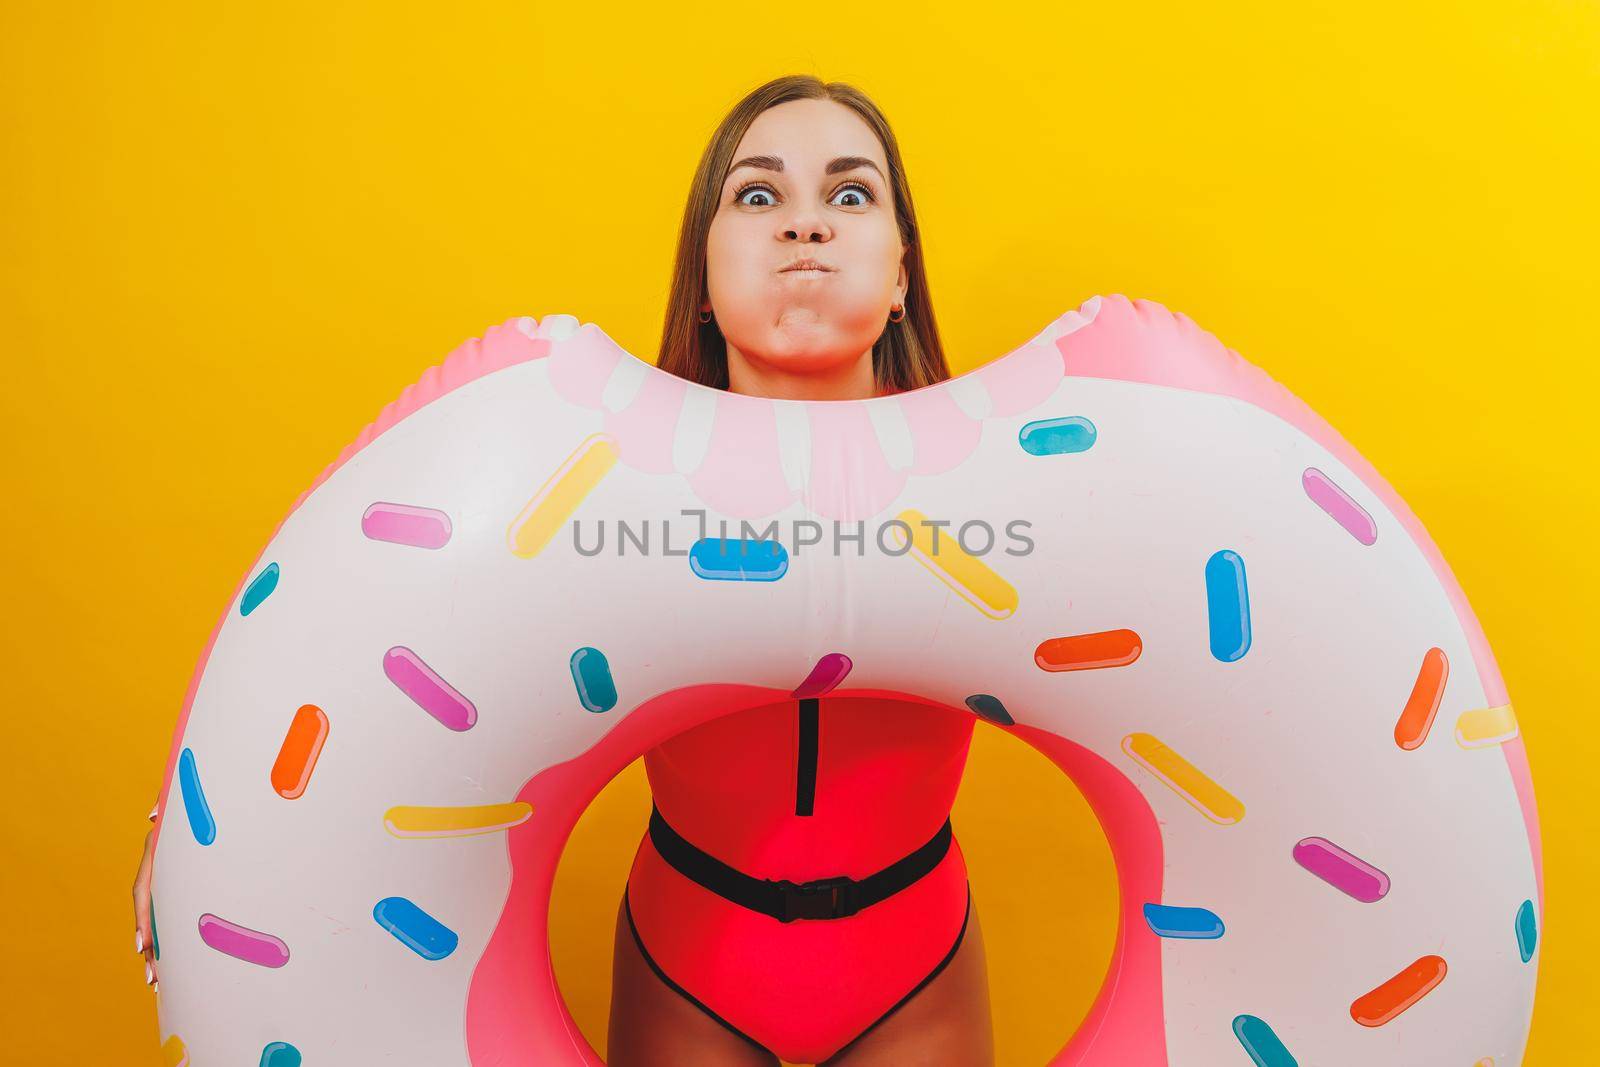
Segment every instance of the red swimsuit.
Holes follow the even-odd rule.
[[[689,845],[754,878],[803,882],[839,876],[862,880],[917,852],[937,864],[906,887],[845,917],[780,919],[724,897],[667,863],[648,831],[637,850],[624,895],[625,908],[641,953],[664,982],[732,1031],[791,1063],[820,1063],[878,1024],[945,968],[965,933],[969,894],[964,857],[952,837],[946,851],[944,830],[967,759],[975,717],[941,708],[876,698],[832,695],[749,709],[700,725],[644,754],[658,816]]]

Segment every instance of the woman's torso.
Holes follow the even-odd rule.
[[[808,701],[792,700],[733,713],[686,731],[645,754],[646,771],[656,804],[666,821],[690,842],[737,869],[758,878],[805,880],[842,875],[859,878],[871,874],[927,842],[950,814],[967,758],[975,720],[972,715],[918,703],[848,695]]]
[[[803,702],[794,700],[735,713],[701,725],[646,753],[645,762],[656,805],[667,823],[689,842],[751,878],[801,882],[843,875],[860,881],[934,840],[949,815],[968,753],[975,717],[948,709],[868,697],[838,696]],[[785,922],[722,898],[668,864],[646,832],[635,855],[623,901],[640,947],[657,971],[726,1025],[792,1063],[818,1063],[882,1020],[949,961],[965,929],[970,896],[964,856],[954,836],[932,869],[886,898],[843,918]]]

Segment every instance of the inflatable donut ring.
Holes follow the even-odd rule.
[[[1525,747],[1493,656],[1463,593],[1419,521],[1366,460],[1302,402],[1187,318],[1152,302],[1094,297],[1003,358],[939,384],[866,401],[802,402],[730,394],[663,373],[569,315],[514,319],[464,343],[383,411],[296,502],[240,582],[190,682],[163,782],[154,877],[163,1037],[171,1064],[600,1065],[566,1008],[548,960],[548,898],[560,852],[580,814],[615,774],[670,736],[725,713],[826,692],[895,698],[976,715],[1028,741],[1071,777],[1099,815],[1119,872],[1120,924],[1109,974],[1088,1016],[1053,1065],[1517,1065],[1532,1016],[1542,898],[1540,837]],[[634,535],[592,551],[602,526]]]

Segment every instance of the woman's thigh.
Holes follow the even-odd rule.
[[[968,924],[960,946],[947,967],[888,1018],[840,1054],[825,1061],[827,1067],[994,1067],[994,1048],[986,958],[975,903],[969,902]]]
[[[606,1061],[607,1067],[678,1067],[688,1063],[703,1067],[779,1067],[777,1057],[759,1050],[729,1030],[661,981],[640,953],[620,904],[614,939],[613,975]]]

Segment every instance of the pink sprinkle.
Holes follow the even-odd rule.
[[[401,645],[389,649],[384,656],[383,669],[388,678],[403,692],[427,712],[453,731],[463,731],[472,727],[476,721],[476,708],[470,701],[446,682],[413,652]]]
[[[1319,469],[1312,467],[1303,472],[1302,483],[1306,493],[1312,500],[1360,542],[1365,545],[1373,545],[1377,536],[1376,524],[1370,514],[1358,504]]]
[[[383,502],[370,505],[362,517],[362,532],[371,539],[431,549],[440,548],[449,541],[452,529],[449,517],[443,512],[433,509]]]
[[[1382,899],[1389,892],[1390,880],[1386,874],[1324,838],[1308,837],[1298,842],[1293,849],[1294,859],[1304,868],[1331,885],[1357,900],[1368,903]]]
[[[200,917],[198,925],[202,940],[212,948],[244,961],[271,968],[282,967],[289,959],[289,949],[283,941],[275,936],[250,929],[228,921],[207,912]]]
[[[853,665],[849,657],[841,653],[830,653],[823,656],[813,668],[803,683],[790,693],[792,697],[804,699],[818,697],[834,689],[849,673]]]

